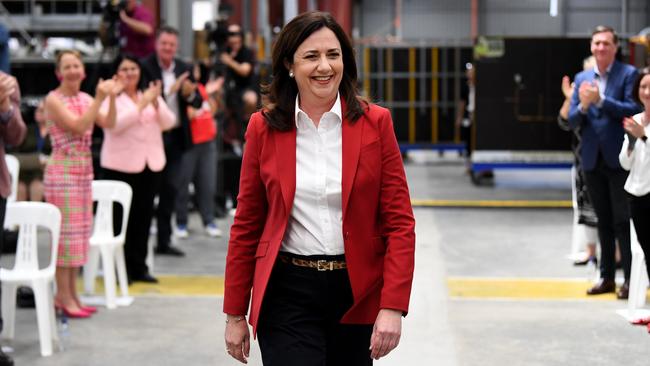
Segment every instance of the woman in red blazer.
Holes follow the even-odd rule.
[[[370,365],[396,347],[401,333],[401,317],[407,313],[414,266],[415,225],[404,171],[389,110],[364,102],[357,94],[357,70],[350,40],[330,14],[308,11],[287,24],[279,35],[272,54],[273,80],[267,91],[268,102],[263,111],[253,115],[247,128],[237,211],[231,232],[226,265],[224,311],[227,315],[225,336],[227,352],[245,364],[250,348],[249,329],[244,317],[251,307],[249,322],[258,336],[264,365]]]

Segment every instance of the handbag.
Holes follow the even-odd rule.
[[[213,116],[210,110],[209,104],[207,100],[208,98],[204,85],[198,83],[197,88],[204,100],[203,104],[200,109],[197,110],[194,117],[190,121],[190,126],[192,138],[192,141],[195,145],[213,140],[217,134],[216,124]]]

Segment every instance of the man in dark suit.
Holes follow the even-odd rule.
[[[572,128],[580,127],[582,140],[581,156],[589,193],[598,218],[598,231],[601,248],[600,281],[587,291],[588,296],[616,291],[615,280],[615,257],[616,239],[618,239],[625,279],[624,283],[617,293],[618,298],[623,299],[628,297],[631,260],[629,214],[628,201],[623,187],[627,177],[627,172],[621,168],[618,157],[622,145],[624,133],[622,122],[623,117],[635,114],[640,110],[632,98],[632,91],[637,72],[633,66],[614,60],[618,47],[618,37],[612,28],[598,25],[592,33],[591,51],[596,61],[596,67],[578,73],[575,78],[575,88],[571,103],[569,121]]]
[[[18,84],[15,78],[1,71],[0,72],[0,228],[3,227],[5,215],[7,199],[11,192],[11,178],[5,160],[5,144],[10,144],[14,146],[20,145],[24,138],[26,131],[26,127],[23,121],[20,110],[20,93]],[[14,365],[13,360],[0,350],[0,366],[10,366]],[[2,253],[3,239],[2,233],[0,231],[0,254]],[[0,330],[2,330],[2,320],[0,317]]]
[[[143,60],[143,79],[145,83],[155,80],[161,80],[163,84],[163,96],[169,106],[175,113],[177,117],[177,123],[175,127],[163,135],[167,162],[163,173],[162,186],[160,190],[157,214],[157,243],[156,254],[183,256],[183,252],[171,245],[171,215],[173,211],[175,198],[178,191],[180,164],[182,155],[192,144],[189,120],[187,113],[187,106],[199,108],[203,101],[200,94],[196,92],[196,85],[193,80],[192,73],[192,66],[175,57],[178,46],[178,31],[172,27],[164,26],[158,30],[155,47],[155,53]]]

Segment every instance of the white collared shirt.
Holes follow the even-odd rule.
[[[594,65],[594,71],[596,75],[596,80],[598,84],[599,92],[600,96],[600,100],[596,106],[601,109],[603,103],[605,99],[605,93],[609,74],[613,65],[613,61],[607,68],[604,74],[600,72],[597,65],[598,64]]]
[[[330,111],[323,114],[317,127],[304,111],[299,108],[299,101],[297,96],[295,107],[295,121],[297,130],[296,145],[296,189],[292,209],[282,243],[282,250],[299,255],[344,255],[344,245],[342,229],[342,118],[340,94]]]
[[[630,171],[624,187],[627,192],[635,196],[640,197],[650,193],[650,141],[644,142],[640,139],[636,139],[632,152],[628,156],[629,137],[626,133],[624,139],[621,151],[619,155],[619,162],[624,169]],[[641,124],[644,112],[642,112],[632,117],[636,122]],[[650,126],[645,126],[645,135],[650,137]]]
[[[178,102],[177,93],[169,93],[172,86],[176,81],[176,76],[174,72],[175,66],[175,61],[172,61],[169,68],[164,69],[159,59],[159,64],[161,67],[163,88],[163,92],[165,97],[165,101],[172,112],[175,114],[176,118],[174,127],[178,127],[180,123],[179,106]]]

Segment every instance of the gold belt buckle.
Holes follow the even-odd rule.
[[[317,262],[317,270],[320,271],[325,271],[330,270],[330,271],[334,269],[333,266],[333,261],[319,260]]]

